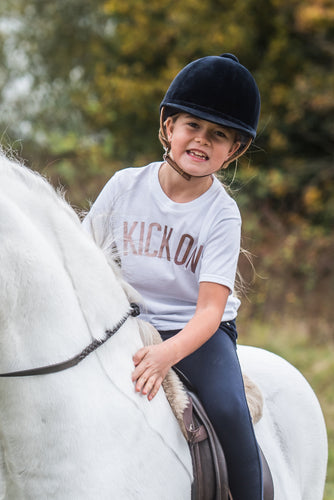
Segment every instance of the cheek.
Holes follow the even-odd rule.
[[[221,147],[216,149],[215,159],[225,161],[226,158],[229,154],[229,148],[225,146],[223,146]]]
[[[180,149],[183,147],[184,147],[186,141],[185,141],[183,136],[181,134],[177,134],[173,133],[171,135],[170,144],[171,142],[171,147],[176,150],[176,149]]]

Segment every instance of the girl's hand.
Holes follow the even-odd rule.
[[[161,343],[161,344],[144,347],[137,351],[133,358],[135,369],[132,375],[132,379],[135,383],[135,390],[138,392],[142,392],[143,395],[147,395],[149,400],[152,400],[157,393],[168,371],[174,363],[171,349],[166,342]]]
[[[150,401],[157,393],[164,378],[171,367],[203,345],[216,331],[220,323],[230,291],[226,286],[215,283],[207,282],[200,282],[196,311],[193,317],[180,332],[160,344],[148,346],[140,349],[133,357],[135,369],[132,375],[132,379],[135,383],[135,390],[147,396]]]

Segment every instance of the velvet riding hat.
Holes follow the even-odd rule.
[[[161,120],[165,121],[167,117],[180,112],[186,112],[202,119],[228,127],[231,127],[255,139],[260,110],[260,94],[256,82],[247,68],[240,64],[236,56],[232,54],[223,54],[219,56],[208,56],[194,61],[183,68],[173,80],[160,106],[163,115]]]

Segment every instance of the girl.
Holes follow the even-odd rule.
[[[262,500],[262,478],[261,463],[245,396],[241,372],[236,352],[237,332],[235,322],[240,301],[232,294],[240,247],[240,215],[235,202],[227,193],[214,174],[244,153],[255,137],[260,108],[260,98],[257,86],[251,74],[232,53],[219,56],[204,57],[189,64],[173,80],[161,104],[160,110],[161,122],[159,137],[165,149],[164,161],[153,163],[145,167],[125,169],[115,174],[102,191],[84,222],[86,228],[94,228],[94,236],[100,243],[112,234],[125,278],[144,297],[146,310],[142,312],[141,318],[150,322],[159,330],[164,343],[142,348],[133,357],[134,365],[133,378],[135,389],[153,400],[168,370],[175,365],[184,373],[194,386],[221,441],[226,457],[231,492],[235,500]]]

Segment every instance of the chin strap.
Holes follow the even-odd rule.
[[[169,152],[165,152],[164,156],[163,154],[163,159],[177,172],[184,178],[189,181],[191,181],[190,180],[192,176],[185,172],[178,166],[176,162],[171,159],[168,153]]]
[[[163,156],[164,161],[165,161],[180,175],[185,179],[190,182],[191,176],[191,175],[185,172],[179,167],[175,161],[170,158],[169,154],[171,146],[171,145],[167,137],[167,134],[165,124],[163,120],[163,107],[160,114],[160,121],[159,138],[164,148],[165,152]]]
[[[168,152],[165,152],[164,156],[163,154],[163,159],[180,175],[185,179],[189,181],[190,181],[192,177],[195,178],[199,178],[210,177],[211,175],[212,174],[200,175],[191,175],[182,170],[176,162],[170,158]]]
[[[211,174],[207,174],[202,176],[196,175],[191,175],[187,173],[180,168],[175,161],[171,159],[167,151],[163,156],[163,159],[180,175],[185,179],[189,181],[190,181],[192,177],[195,178],[202,178],[211,176]]]

